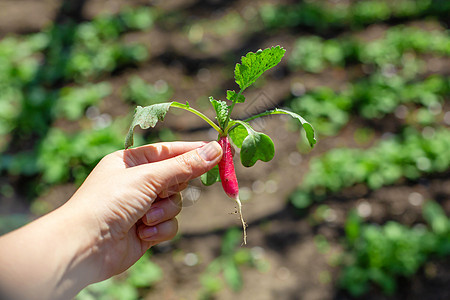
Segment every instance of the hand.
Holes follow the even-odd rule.
[[[140,258],[151,246],[163,241],[173,238],[177,231],[177,222],[174,218],[181,210],[181,198],[178,192],[187,187],[189,180],[199,176],[210,169],[218,163],[221,157],[221,148],[215,141],[205,146],[201,143],[168,143],[156,144],[123,151],[119,151],[105,157],[92,172],[71,201],[75,205],[85,206],[86,212],[90,212],[97,225],[94,229],[94,237],[100,236],[105,251],[101,253],[103,260],[97,279],[102,280],[125,270]]]
[[[72,297],[88,284],[106,279],[127,269],[133,264],[152,246],[160,242],[173,238],[177,231],[177,223],[175,216],[181,211],[181,197],[179,192],[186,187],[190,180],[201,175],[217,164],[221,158],[222,152],[217,142],[206,144],[202,142],[176,142],[154,144],[132,149],[115,152],[103,158],[79,189],[67,203],[57,210],[29,225],[0,239],[0,246],[8,246],[25,237],[36,236],[37,232],[51,239],[44,247],[41,256],[34,259],[45,261],[42,256],[48,255],[51,261],[49,251],[58,257],[55,260],[56,270],[50,270],[47,262],[47,272],[55,272],[57,286],[53,287],[56,295]],[[51,275],[43,276],[37,262],[27,258],[36,268],[31,267],[18,258],[27,270],[26,281],[36,271],[35,277],[42,281],[51,281]],[[38,284],[36,288],[44,290],[43,284]],[[0,274],[0,293],[2,287]],[[0,252],[0,256],[9,254]]]

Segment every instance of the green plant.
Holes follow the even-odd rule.
[[[124,100],[134,103],[141,106],[145,106],[164,102],[170,99],[173,93],[172,88],[164,81],[160,81],[152,85],[147,83],[143,80],[136,76],[132,76],[128,81],[127,85],[123,88],[122,93]]]
[[[121,129],[125,120],[118,120],[102,128],[81,131],[74,134],[68,134],[57,128],[52,128],[42,142],[38,150],[37,157],[37,166],[44,182],[51,184],[64,182],[72,178],[80,185],[89,173],[105,154],[119,149],[122,144],[123,138],[123,132]],[[141,137],[138,137],[141,142]]]
[[[237,292],[241,290],[243,285],[242,275],[240,269],[243,266],[250,266],[255,267],[260,270],[264,270],[266,267],[266,262],[256,255],[253,254],[251,250],[243,248],[239,248],[240,242],[240,234],[238,229],[232,228],[225,233],[222,243],[220,256],[215,259],[206,267],[206,271],[200,276],[200,280],[202,287],[199,298],[205,300],[214,298],[217,293],[224,288],[224,281],[233,291]]]
[[[409,228],[396,222],[390,221],[383,226],[362,224],[361,220],[353,211],[348,218],[345,226],[346,236],[346,245],[347,249],[344,255],[344,268],[340,276],[339,283],[342,288],[348,291],[354,296],[361,296],[369,291],[371,283],[380,286],[385,293],[390,294],[395,293],[397,277],[411,277],[429,259],[435,255],[450,255],[450,220],[445,214],[443,210],[436,202],[429,201],[424,204],[423,213],[430,228],[415,227]]]
[[[446,150],[450,145],[450,131],[444,128],[435,131],[432,136],[425,136],[409,127],[402,135],[383,140],[371,148],[367,149],[352,149],[346,148],[334,149],[319,157],[312,159],[310,163],[310,169],[300,187],[291,195],[290,199],[294,206],[300,209],[308,207],[315,201],[320,201],[324,199],[331,193],[336,193],[345,188],[360,183],[366,184],[371,189],[377,189],[385,185],[393,184],[401,178],[416,179],[423,174],[446,171],[450,166],[450,153]]]
[[[360,28],[366,25],[398,18],[407,19],[430,16],[441,16],[445,18],[446,14],[450,11],[450,6],[446,0],[439,1],[421,0],[414,1],[408,0],[391,1],[369,0],[368,1],[342,2],[334,4],[321,2],[317,1],[313,2],[300,2],[294,5],[278,4],[271,4],[263,5],[259,10],[261,18],[266,28],[271,29],[290,28],[302,26],[312,28],[318,31],[331,31],[332,29],[353,28]]]
[[[90,285],[80,292],[75,299],[80,300],[134,300],[141,299],[137,290],[150,287],[163,278],[163,273],[161,268],[150,260],[150,255],[148,251],[132,266],[125,273],[102,282]]]
[[[353,83],[347,88],[340,92],[336,92],[329,88],[323,87],[310,91],[299,97],[288,100],[286,104],[293,111],[304,116],[314,124],[318,133],[325,135],[334,135],[350,120],[350,116],[355,112],[360,116],[366,119],[380,118],[395,111],[400,105],[415,104],[421,105],[424,110],[430,113],[434,107],[444,105],[445,97],[450,91],[450,81],[446,76],[438,75],[432,75],[420,81],[410,81],[399,75],[387,76],[377,72],[370,76]],[[428,125],[432,120],[436,121],[436,115],[428,116]],[[420,122],[425,123],[422,118]],[[412,107],[411,112],[416,108]]]
[[[61,24],[50,24],[41,32],[23,36],[10,36],[0,40],[0,151],[7,151],[8,147],[14,149],[14,153],[2,155],[0,162],[0,170],[16,175],[33,176],[43,172],[44,183],[52,184],[73,178],[80,180],[85,176],[91,162],[76,168],[75,164],[88,155],[75,151],[70,139],[74,137],[86,147],[92,145],[93,151],[83,150],[84,153],[93,153],[95,157],[101,156],[97,150],[98,144],[114,144],[114,133],[104,133],[103,140],[97,137],[98,142],[87,143],[88,136],[94,139],[94,135],[100,136],[101,130],[94,130],[95,133],[76,133],[66,137],[59,129],[51,128],[55,119],[64,118],[73,122],[80,120],[86,108],[99,104],[101,100],[111,94],[112,90],[108,82],[93,83],[84,83],[89,79],[100,77],[121,67],[141,61],[147,57],[147,51],[144,46],[135,44],[129,46],[120,40],[122,33],[138,30],[146,30],[152,27],[156,12],[151,8],[141,7],[136,9],[126,8],[116,15],[103,15],[95,17],[92,21],[76,24],[72,22]],[[51,164],[51,158],[46,155],[51,152],[55,159],[55,165]],[[114,151],[118,147],[106,147],[102,150]],[[67,171],[62,171],[64,165],[75,168]],[[73,82],[82,83],[78,86],[72,86]],[[57,152],[62,149],[66,149],[65,153]]]
[[[322,71],[328,66],[337,66],[342,67],[351,63],[358,62],[368,65],[372,65],[379,69],[394,66],[407,66],[412,64],[411,57],[413,53],[417,55],[422,54],[433,54],[437,56],[450,56],[450,38],[446,32],[441,30],[426,31],[418,28],[400,25],[387,29],[383,37],[368,42],[349,37],[337,38],[326,40],[318,36],[308,36],[297,39],[289,61],[289,67],[294,70],[302,69],[309,72],[317,73]],[[406,59],[406,53],[410,59]]]
[[[277,65],[284,55],[285,51],[282,47],[277,46],[263,50],[259,50],[255,53],[250,52],[241,59],[241,63],[236,64],[234,73],[236,82],[240,89],[237,93],[233,90],[228,90],[226,98],[232,104],[210,97],[210,101],[216,113],[217,124],[202,113],[191,107],[189,103],[169,102],[143,107],[137,106],[125,143],[125,148],[132,146],[134,128],[139,125],[143,129],[155,126],[158,121],[163,120],[170,107],[184,109],[200,117],[218,132],[218,141],[228,141],[228,135],[235,145],[241,149],[240,154],[241,163],[246,167],[251,167],[259,160],[266,162],[271,160],[274,156],[274,146],[272,141],[266,134],[255,131],[249,124],[251,120],[268,115],[281,114],[290,115],[302,124],[311,147],[316,143],[313,127],[298,114],[277,108],[248,118],[244,120],[237,120],[231,119],[231,114],[236,103],[243,103],[245,99],[243,92],[250,86],[266,71]],[[244,243],[246,243],[246,225],[242,216],[241,205],[238,195],[238,189],[233,160],[227,154],[231,154],[231,150],[228,150],[229,142],[222,142],[224,153],[224,158],[228,158],[226,164],[219,164],[218,168],[227,166],[227,170],[213,169],[204,176],[202,182],[208,185],[221,180],[225,190],[238,205],[238,212],[242,223],[244,234]],[[232,188],[233,192],[229,193]]]
[[[94,84],[87,84],[81,87],[65,87],[59,90],[59,94],[54,107],[54,114],[59,117],[62,116],[72,121],[77,120],[82,117],[87,107],[97,105],[104,98],[111,94],[112,89],[109,83],[105,82]]]

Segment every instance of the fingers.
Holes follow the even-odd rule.
[[[153,242],[157,243],[171,239],[175,236],[178,230],[178,223],[175,218],[181,210],[181,205],[182,201],[181,194],[178,193],[168,198],[162,199],[156,202],[154,202],[151,208],[142,218],[142,222],[138,227],[138,235],[142,241]]]
[[[175,186],[188,181],[206,172],[216,165],[220,161],[222,154],[222,150],[220,146],[217,142],[211,142],[202,147],[174,157],[161,161],[150,164],[145,164],[137,167],[135,172],[143,172],[149,183],[155,188],[155,192],[158,194],[172,186]]]
[[[128,166],[135,166],[143,164],[155,162],[167,159],[183,154],[187,152],[203,146],[207,143],[204,142],[166,142],[162,143],[157,143],[143,146],[126,150],[123,152],[124,160]]]
[[[160,223],[167,221],[176,217],[180,213],[182,201],[181,194],[178,193],[168,198],[162,199],[159,201],[153,203],[149,211],[142,217],[142,221],[145,225],[149,226],[153,226]]]
[[[167,198],[180,192],[185,189],[188,185],[188,182],[186,182],[173,186],[169,187],[168,189],[161,192],[158,196],[160,198]]]
[[[160,242],[172,239],[176,234],[178,230],[178,223],[176,219],[170,219],[170,220],[160,223],[154,226],[147,226],[143,224],[138,227],[138,234],[141,240],[146,241],[156,242]]]

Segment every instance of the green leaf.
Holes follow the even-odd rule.
[[[313,201],[311,194],[307,192],[301,190],[297,190],[290,196],[290,200],[295,207],[296,208],[300,210],[308,208],[312,203]]]
[[[212,168],[212,169],[205,173],[201,175],[201,181],[205,186],[209,186],[215,183],[220,181],[220,178],[218,165],[217,165]]]
[[[173,102],[168,102],[164,103],[160,103],[145,107],[137,106],[130,128],[126,137],[125,144],[125,149],[126,149],[133,145],[133,135],[135,126],[139,125],[143,129],[147,129],[150,127],[154,127],[158,121],[163,121],[166,114],[170,107]]]
[[[302,126],[306,133],[306,136],[311,147],[314,147],[314,144],[316,144],[317,140],[316,140],[314,128],[313,129],[312,125],[299,115],[293,112],[281,109],[276,108],[276,109],[268,111],[265,112],[251,117],[245,120],[247,121],[247,122],[256,118],[265,116],[269,115],[280,114],[286,114],[298,120],[302,125]]]
[[[347,241],[352,245],[356,242],[361,233],[361,219],[358,214],[354,211],[351,211],[345,223],[345,230]]]
[[[274,110],[278,113],[285,114],[289,115],[300,122],[306,133],[306,136],[311,147],[314,147],[314,144],[316,144],[317,140],[316,141],[314,129],[311,124],[299,115],[293,112],[281,109],[276,109]]]
[[[231,229],[227,230],[223,238],[221,249],[221,252],[223,256],[231,257],[235,254],[236,250],[236,246],[237,247],[240,245],[241,241],[241,232],[239,229],[235,228],[229,228]]]
[[[441,206],[437,203],[433,201],[427,201],[423,208],[423,214],[425,219],[431,227],[434,233],[439,235],[443,235],[450,231],[450,222]]]
[[[248,167],[252,166],[259,160],[266,162],[270,161],[274,156],[274,146],[273,142],[270,137],[262,133],[256,131],[247,123],[240,121],[234,121],[244,126],[247,130],[248,134],[245,138],[242,143],[240,154],[241,162],[243,166]]]
[[[215,123],[202,113],[190,107],[188,102],[185,104],[173,101],[173,102],[160,103],[144,107],[138,106],[135,111],[133,119],[125,141],[125,149],[126,149],[133,145],[133,138],[134,130],[135,126],[139,125],[142,129],[146,129],[150,127],[154,127],[158,121],[163,121],[166,114],[170,107],[179,108],[193,113],[205,121],[221,134],[222,133],[222,129],[218,127]]]
[[[257,80],[264,72],[277,65],[281,60],[284,55],[286,50],[279,46],[257,51],[256,53],[250,52],[245,56],[241,58],[241,64],[236,64],[235,71],[235,81],[240,87],[242,92],[244,90]]]
[[[270,137],[265,134],[254,131],[249,133],[249,135],[244,139],[241,150],[240,155],[242,164],[246,167],[251,167],[259,160],[266,162],[270,161],[274,156],[274,146],[273,142]]]
[[[115,284],[111,286],[111,287],[106,293],[109,297],[107,298],[129,300],[138,299],[139,295],[138,291],[132,286],[124,282],[115,282]]]
[[[213,97],[210,97],[210,101],[216,113],[216,119],[218,120],[219,126],[223,129],[226,123],[228,112],[229,107],[225,101],[217,100],[213,99]]]
[[[231,139],[233,143],[236,147],[241,148],[244,140],[248,135],[248,131],[247,130],[244,126],[240,125],[237,125],[239,126],[235,126],[231,131],[229,131],[228,135]]]
[[[227,90],[227,99],[233,102],[241,103],[245,102],[245,98],[241,93],[240,95],[238,94],[233,90]]]
[[[209,274],[205,274],[201,276],[200,281],[204,289],[206,290],[205,293],[208,296],[202,297],[199,298],[202,299],[208,299],[212,298],[208,295],[218,293],[223,287],[222,281],[221,277],[217,276],[212,276]]]
[[[231,288],[234,291],[238,291],[242,289],[242,279],[241,274],[237,266],[232,260],[233,259],[228,259],[224,261],[223,271],[224,279]]]
[[[163,272],[161,268],[157,265],[151,261],[148,254],[146,254],[133,265],[128,271],[128,275],[127,282],[131,284],[132,286],[141,288],[148,287],[154,284],[159,281],[163,278]]]

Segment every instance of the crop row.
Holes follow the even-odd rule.
[[[320,134],[329,135],[336,134],[348,121],[353,113],[367,119],[379,118],[398,110],[399,105],[418,104],[422,106],[419,116],[408,116],[408,108],[404,106],[404,113],[398,115],[403,118],[414,117],[420,121],[435,118],[441,113],[445,97],[450,91],[450,80],[447,76],[433,75],[422,81],[410,82],[398,75],[387,76],[381,73],[376,73],[371,76],[352,84],[346,89],[340,92],[336,92],[329,88],[322,87],[290,100],[285,104],[294,111],[302,115],[312,123]]]
[[[450,4],[444,0],[440,1],[422,0],[413,1],[409,0],[391,1],[367,0],[369,1],[356,1],[340,2],[333,4],[316,1],[302,2],[294,5],[270,4],[263,6],[260,10],[260,14],[266,28],[271,28],[275,29],[284,28],[289,28],[301,26],[313,28],[319,31],[324,31],[332,29],[353,28],[361,27],[373,23],[386,21],[390,19],[409,19],[432,15],[440,16],[444,17],[450,10]]]
[[[348,217],[345,228],[346,234],[346,249],[343,257],[344,261],[339,283],[341,287],[347,290],[354,296],[361,296],[369,291],[372,283],[379,286],[387,294],[392,294],[396,291],[398,277],[410,277],[431,258],[450,255],[450,220],[445,214],[440,205],[433,201],[427,201],[423,208],[423,215],[429,226],[418,226],[411,228],[396,222],[391,221],[382,226],[362,223],[359,217],[354,213]]]
[[[450,154],[447,150],[450,146],[450,131],[445,128],[435,130],[428,126],[422,133],[418,132],[411,128],[406,128],[402,135],[384,139],[374,146],[368,149],[358,149],[344,148],[334,149],[319,157],[313,158],[310,162],[310,168],[300,187],[291,195],[290,200],[296,208],[305,208],[314,202],[323,200],[332,193],[336,193],[344,188],[353,186],[360,183],[365,184],[371,189],[377,189],[385,185],[393,184],[402,178],[406,178],[412,180],[426,174],[443,172],[450,168]]]
[[[77,24],[70,22],[62,24],[52,24],[41,32],[22,37],[9,36],[0,41],[0,134],[1,138],[0,151],[15,149],[13,153],[1,155],[0,170],[9,174],[32,175],[43,172],[43,182],[56,182],[68,177],[62,170],[64,166],[69,167],[81,162],[81,167],[76,170],[69,170],[78,181],[87,171],[101,155],[122,145],[123,129],[111,125],[111,117],[107,115],[96,115],[95,108],[89,121],[79,125],[86,129],[86,125],[98,130],[80,132],[66,137],[57,129],[50,129],[54,120],[62,118],[73,121],[79,120],[85,113],[86,107],[95,106],[112,92],[110,84],[106,82],[86,83],[118,69],[123,66],[141,61],[147,57],[147,49],[141,45],[128,45],[121,41],[121,35],[127,32],[147,30],[152,27],[156,14],[152,8],[141,7],[134,9],[126,8],[116,15],[101,15],[88,22]],[[83,146],[84,150],[69,148],[70,141]],[[57,164],[52,167],[50,155],[57,153],[56,149],[63,151],[54,157]],[[78,86],[68,85],[77,82]],[[30,150],[30,142],[34,143]]]
[[[302,37],[297,40],[292,51],[289,62],[289,66],[295,70],[301,69],[310,72],[318,73],[322,71],[328,66],[338,66],[343,67],[350,63],[356,62],[373,65],[377,67],[382,67],[389,64],[394,65],[405,63],[404,54],[414,52],[418,54],[434,54],[440,56],[450,56],[450,37],[446,31],[439,30],[429,31],[413,27],[397,26],[388,29],[382,38],[377,39],[367,42],[352,37],[338,38],[326,40],[318,36],[312,36]]]
[[[140,30],[147,29],[153,24],[154,12],[146,7],[134,10],[127,9],[116,16],[99,16],[92,21],[76,25],[70,23],[61,25],[52,25],[42,32],[31,35],[23,39],[8,37],[0,41],[0,99],[1,111],[0,135],[13,130],[16,122],[37,122],[38,126],[30,125],[34,130],[47,126],[49,116],[38,116],[44,111],[55,105],[55,91],[51,87],[62,82],[68,83],[74,81],[83,82],[89,79],[112,71],[121,66],[143,60],[147,57],[147,51],[145,47],[140,45],[125,45],[118,39],[121,33],[132,30]]]
[[[122,33],[129,31],[150,29],[156,16],[153,10],[143,7],[136,9],[126,9],[114,16],[106,15],[96,17],[92,21],[79,24],[72,23],[51,25],[41,32],[27,36],[26,38],[8,37],[1,40],[0,45],[1,72],[2,80],[28,82],[38,76],[47,81],[63,80],[68,81],[76,80],[83,81],[113,70],[118,66],[139,61],[146,58],[147,54],[145,47],[138,45],[124,45],[119,40]],[[39,66],[44,58],[36,54],[45,52],[45,70],[40,70]]]

